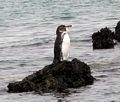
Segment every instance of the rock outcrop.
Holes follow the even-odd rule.
[[[120,20],[117,24],[117,26],[115,28],[115,39],[120,42]]]
[[[94,80],[93,76],[91,75],[91,71],[89,66],[83,62],[82,62],[76,58],[71,61],[63,61],[55,65],[53,64],[49,64],[51,65],[46,66],[41,70],[38,71],[34,73],[33,74],[26,77],[21,81],[13,83],[9,83],[8,88],[8,92],[14,92],[12,93],[21,92],[25,92],[34,91],[39,93],[54,92],[64,92],[66,89],[71,88],[75,88],[79,87],[93,84]]]
[[[93,49],[104,49],[113,48],[115,44],[114,43],[113,38],[114,40],[114,32],[112,32],[109,28],[105,27],[107,28],[102,28],[100,31],[93,33],[92,37]]]

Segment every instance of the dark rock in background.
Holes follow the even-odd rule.
[[[114,32],[112,32],[109,28],[105,27],[107,28],[102,28],[100,31],[93,33],[92,37],[93,49],[104,49],[113,48],[115,44],[114,43],[113,38],[114,40]]]
[[[91,77],[91,71],[89,66],[83,62],[82,62],[75,58],[71,61],[63,61],[55,65],[53,64],[46,66],[41,70],[40,70],[33,74],[28,76],[21,81],[13,83],[10,83],[8,86],[8,92],[24,92],[35,91],[40,93],[51,92],[65,92],[63,91],[69,88],[75,88],[79,87],[93,84],[94,79],[92,75]]]
[[[115,39],[120,42],[120,20],[117,24],[117,26],[115,28]]]

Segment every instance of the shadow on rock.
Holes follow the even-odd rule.
[[[93,84],[94,80],[93,76],[91,75],[91,71],[89,66],[83,62],[82,62],[75,58],[71,61],[63,61],[55,65],[53,64],[49,64],[51,65],[46,66],[41,70],[40,70],[33,74],[26,77],[21,81],[13,83],[9,83],[8,88],[8,92],[14,92],[12,93],[21,92],[25,92],[34,91],[39,93],[56,92],[65,92],[66,89],[71,88],[75,88],[79,87]]]
[[[93,49],[103,49],[114,48],[115,42],[114,44],[113,38],[114,40],[114,32],[112,32],[109,28],[105,27],[107,28],[102,28],[100,31],[93,33],[92,37]]]

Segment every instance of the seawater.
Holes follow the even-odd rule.
[[[62,100],[64,102],[120,102],[120,43],[117,44],[114,49],[100,50],[92,50],[92,42],[91,37],[93,33],[107,26],[113,31],[117,23],[120,19],[120,0],[0,0],[0,102],[58,102],[58,100]],[[8,83],[21,80],[26,76],[36,71],[42,69],[46,65],[52,63],[53,57],[53,51],[54,41],[56,36],[55,33],[56,29],[60,24],[64,24],[69,25],[70,23],[73,27],[71,28],[69,33],[71,40],[70,60],[75,57],[85,62],[90,66],[92,71],[92,75],[98,80],[92,85],[76,89],[76,93],[71,93],[70,95],[63,97],[63,95],[56,95],[48,93],[49,94],[38,95],[33,92],[27,93],[7,93],[7,87]]]

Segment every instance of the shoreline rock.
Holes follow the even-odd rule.
[[[115,29],[115,39],[120,42],[120,21],[119,21],[116,26]]]
[[[115,43],[114,43],[113,39],[116,38],[114,36],[114,32],[112,32],[109,28],[105,27],[106,28],[102,28],[100,31],[93,33],[92,37],[93,49],[105,49],[114,48]]]
[[[21,92],[27,92],[34,91],[40,93],[59,92],[64,92],[66,89],[71,88],[77,88],[79,87],[93,84],[94,80],[94,78],[91,74],[91,71],[89,66],[83,62],[82,62],[76,58],[71,61],[63,61],[55,65],[53,64],[49,64],[51,65],[46,66],[41,70],[38,71],[26,77],[21,81],[20,81],[13,83],[9,83],[8,88],[8,92],[16,93]]]

